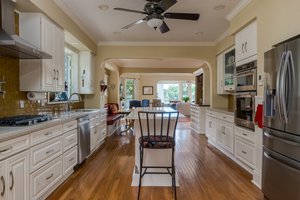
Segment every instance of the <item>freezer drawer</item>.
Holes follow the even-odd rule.
[[[300,162],[295,161],[281,155],[265,148],[264,147],[263,160],[262,186],[263,194],[270,200],[293,200],[300,199]]]
[[[300,161],[300,138],[299,136],[277,131],[270,129],[264,128],[263,139],[263,143],[264,147],[265,147],[283,155],[290,158],[295,160]]]

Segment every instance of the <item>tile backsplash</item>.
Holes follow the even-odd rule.
[[[26,92],[19,91],[19,60],[17,59],[9,58],[0,56],[0,82],[4,78],[6,83],[2,85],[2,90],[6,91],[3,99],[0,93],[0,117],[24,114],[36,114],[46,112],[50,112],[54,113],[57,112],[62,111],[66,108],[66,104],[55,104],[42,106],[39,102],[33,101],[29,101],[26,96]],[[84,108],[84,102],[74,103],[73,109],[80,108]],[[19,102],[24,100],[24,108],[19,108]]]

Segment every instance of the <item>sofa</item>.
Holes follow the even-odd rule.
[[[118,103],[107,103],[106,105],[105,103],[105,108],[107,108],[107,132],[109,136],[111,135],[120,128],[121,123],[121,119],[123,116],[123,115],[118,113],[119,107]]]

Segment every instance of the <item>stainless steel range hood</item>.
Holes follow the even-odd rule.
[[[24,59],[50,59],[53,57],[47,53],[40,50],[15,34],[15,26],[14,11],[15,3],[10,0],[0,0],[0,7],[1,5],[0,12],[0,24],[0,55],[3,55],[15,58]]]

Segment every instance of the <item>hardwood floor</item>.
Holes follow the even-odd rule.
[[[177,187],[178,200],[257,200],[264,199],[262,193],[255,185],[251,183],[251,175],[244,170],[212,146],[208,144],[205,136],[197,134],[189,128],[189,123],[179,123],[178,127],[176,149],[176,167],[179,178],[180,187]],[[50,196],[49,195],[48,200],[134,200],[137,198],[137,187],[131,187],[131,181],[134,164],[134,136],[130,135],[122,136],[112,135],[105,143],[93,156],[89,158],[83,166],[77,171]],[[142,187],[141,194],[141,200],[172,200],[172,189],[168,187]]]

